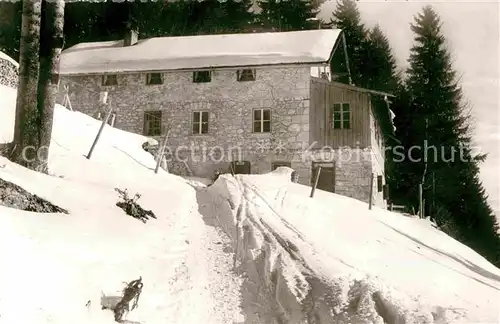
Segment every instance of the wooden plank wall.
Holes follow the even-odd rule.
[[[348,146],[355,148],[365,148],[371,145],[370,114],[370,95],[356,90],[330,83],[328,81],[315,78],[311,78],[310,113],[310,137],[311,143],[317,141],[319,147],[327,145],[336,148]],[[351,129],[333,129],[332,120],[332,109],[334,103],[349,103],[351,114]]]

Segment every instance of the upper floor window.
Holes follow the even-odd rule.
[[[238,70],[237,73],[237,80],[241,82],[244,81],[255,81],[256,77],[256,70],[254,69],[245,69],[241,70]]]
[[[253,132],[256,133],[267,133],[271,131],[271,113],[270,109],[255,109],[254,111],[253,122]]]
[[[208,133],[209,112],[207,111],[195,111],[197,112],[193,112],[193,122],[192,124],[193,134],[204,134]]]
[[[198,83],[212,82],[211,81],[211,71],[196,71],[194,72],[193,73],[193,82]]]
[[[162,112],[163,111],[160,110],[156,111],[145,111],[144,114],[144,135],[147,136],[159,136],[161,135],[162,127]]]
[[[148,73],[146,77],[147,78],[146,83],[147,81],[147,85],[156,85],[163,84],[163,80],[162,75],[161,73]]]
[[[105,86],[110,86],[117,85],[117,75],[103,75],[102,78],[102,85]]]
[[[338,103],[333,105],[333,112],[332,116],[333,128],[336,129],[350,129],[350,107],[348,103]]]

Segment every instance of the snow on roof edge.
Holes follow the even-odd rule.
[[[83,71],[61,71],[58,75],[65,76],[90,75],[97,74],[125,74],[141,72],[143,73],[154,72],[185,72],[201,70],[217,70],[243,68],[271,67],[294,66],[315,66],[319,64],[325,64],[329,61],[319,60],[318,61],[302,62],[298,61],[282,63],[253,64],[237,65],[239,64],[231,65],[219,66],[215,65],[209,66],[204,66],[184,68],[151,69],[142,69],[138,68],[124,69],[96,69],[92,71],[87,70]]]
[[[60,74],[65,75],[115,73],[126,73],[152,71],[169,71],[211,69],[226,69],[240,67],[324,64],[329,62],[342,33],[341,29],[329,29],[325,30],[313,30],[281,32],[251,33],[160,37],[141,39],[136,45],[123,47],[123,40],[116,40],[97,42],[79,43],[63,51],[61,59]],[[189,55],[193,51],[197,56]]]

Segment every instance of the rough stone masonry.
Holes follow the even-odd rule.
[[[162,72],[163,84],[147,85],[147,73],[117,74],[117,85],[102,86],[103,75],[65,76],[60,82],[69,86],[70,101],[75,109],[94,117],[98,116],[100,91],[106,91],[116,117],[114,127],[143,135],[145,118],[148,113],[160,111],[164,134],[168,125],[170,129],[167,145],[168,169],[175,174],[211,178],[217,169],[228,172],[231,160],[250,161],[251,173],[263,173],[271,171],[273,162],[289,162],[299,175],[299,184],[311,185],[311,156],[303,151],[309,147],[310,67],[269,67],[256,69],[256,81],[237,81],[237,68],[211,70],[211,82],[193,83],[193,71]],[[368,202],[369,188],[369,175],[373,167],[369,160],[349,164],[347,160],[341,168],[336,165],[338,192]],[[267,133],[253,133],[253,114],[255,109],[271,109],[271,131]],[[209,112],[207,134],[193,134],[193,112]],[[162,136],[153,136],[161,142]],[[59,93],[61,103],[63,93]]]
[[[212,71],[212,81],[207,83],[192,83],[192,72],[171,72],[163,73],[163,85],[147,85],[145,73],[123,74],[117,76],[118,85],[106,87],[101,85],[102,75],[76,76],[61,79],[63,84],[68,84],[70,88],[70,100],[76,109],[92,116],[96,116],[100,91],[107,91],[116,114],[115,127],[143,135],[144,120],[146,112],[162,110],[162,125],[172,125],[168,141],[168,148],[178,161],[169,164],[180,164],[197,176],[211,176],[216,169],[228,170],[230,162],[236,159],[250,161],[252,174],[271,171],[271,161],[290,161],[290,153],[294,153],[296,161],[292,161],[292,168],[296,169],[309,185],[310,169],[301,159],[301,148],[309,146],[309,93],[310,71],[308,67],[256,69],[256,81],[236,82],[237,69]],[[271,133],[253,133],[253,109],[271,109]],[[209,111],[208,134],[192,134],[192,117],[194,111]],[[161,140],[162,136],[155,136],[156,140]]]

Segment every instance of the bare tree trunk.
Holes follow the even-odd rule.
[[[38,148],[38,128],[37,121],[38,117],[37,104],[37,90],[39,71],[39,42],[40,34],[41,4],[40,0],[23,0],[21,36],[19,66],[19,80],[17,92],[16,111],[14,137],[14,149],[11,156],[11,160],[24,166],[33,167],[33,163],[36,159]]]
[[[63,44],[64,10],[65,5],[64,0],[43,0],[43,5],[42,28],[40,50],[40,73],[38,87],[38,100],[39,128],[38,139],[40,147],[38,155],[36,168],[39,172],[48,173],[48,159],[51,139],[55,104],[58,91],[59,79],[59,62]]]

